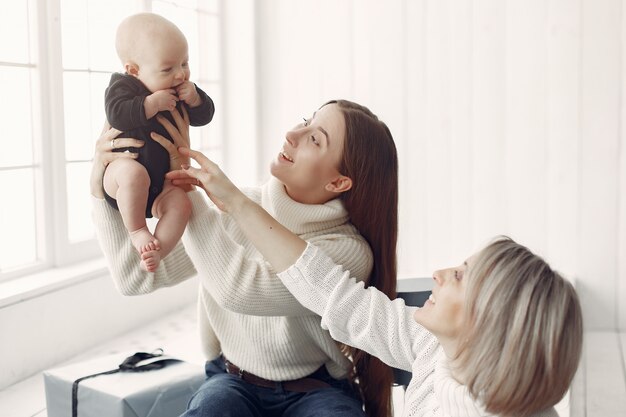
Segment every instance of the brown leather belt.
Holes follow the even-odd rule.
[[[265,379],[241,369],[223,357],[224,362],[227,373],[234,375],[251,384],[267,388],[273,388],[275,389],[281,386],[286,391],[304,393],[324,388],[329,388],[330,384],[314,378],[306,377],[294,380],[284,381],[274,381]]]

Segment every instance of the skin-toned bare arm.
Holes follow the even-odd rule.
[[[90,191],[93,196],[100,199],[104,198],[102,183],[103,178],[106,167],[110,163],[115,159],[124,158],[136,159],[138,154],[127,152],[113,152],[113,145],[115,148],[130,147],[134,147],[138,148],[143,146],[145,142],[131,138],[117,138],[122,133],[119,130],[112,128],[108,122],[105,122],[100,137],[96,140],[95,150],[90,178]]]
[[[171,171],[166,177],[172,180],[174,185],[198,183],[217,207],[228,213],[235,219],[246,236],[276,271],[282,271],[294,264],[306,247],[306,242],[283,226],[261,207],[246,196],[237,188],[221,170],[218,165],[199,152],[182,147],[177,150],[184,157],[192,157],[201,167],[195,168],[184,164],[180,170]]]
[[[189,116],[187,111],[183,106],[182,111],[182,116],[175,108],[171,113],[176,124],[175,127],[168,119],[158,114],[157,119],[165,128],[174,142],[174,144],[161,135],[155,132],[151,132],[151,138],[157,142],[167,150],[170,156],[170,170],[180,170],[182,165],[189,165],[190,160],[189,157],[178,152],[178,148],[182,147],[186,148],[190,146],[189,128],[190,124]],[[186,191],[194,191],[193,185],[197,185],[195,180],[177,184]]]
[[[105,123],[103,130],[95,145],[95,149],[90,180],[90,191],[94,198],[93,204],[94,222],[96,233],[101,244],[101,248],[109,266],[114,283],[121,293],[127,295],[135,295],[148,293],[160,288],[174,285],[192,277],[196,272],[181,243],[164,261],[155,273],[149,273],[141,269],[136,251],[133,247],[119,212],[111,208],[104,200],[102,181],[106,167],[114,160],[120,158],[136,159],[136,154],[127,152],[113,152],[112,148],[131,147],[140,147],[144,145],[143,141],[130,138],[118,138],[119,130],[111,128],[109,124]]]

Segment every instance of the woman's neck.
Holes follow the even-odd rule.
[[[439,342],[443,349],[447,359],[450,364],[450,370],[451,374],[456,381],[465,386],[466,379],[463,372],[455,365],[455,359],[458,353],[458,347],[459,343],[458,340],[442,337],[438,337]]]
[[[299,203],[304,204],[324,204],[338,196],[334,193],[332,193],[325,190],[320,191],[318,190],[304,190],[296,189],[293,187],[289,187],[283,183],[283,185],[288,196],[293,200]]]

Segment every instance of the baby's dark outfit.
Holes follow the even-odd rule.
[[[137,160],[147,169],[150,179],[150,186],[146,209],[146,218],[152,218],[151,212],[154,201],[163,189],[166,174],[170,168],[170,160],[168,151],[150,137],[150,132],[155,132],[165,137],[171,142],[174,142],[166,130],[158,121],[156,116],[146,120],[144,105],[144,100],[151,93],[140,80],[128,74],[114,73],[105,92],[105,108],[107,119],[111,126],[123,132],[120,136],[138,139],[146,142],[142,148],[119,148],[113,151],[118,152],[130,151],[139,153]],[[194,108],[189,108],[182,100],[177,103],[178,111],[184,105],[188,112],[191,126],[199,126],[206,125],[212,120],[215,110],[213,101],[206,93],[196,86],[196,90],[200,96],[203,104]],[[105,198],[114,208],[118,209],[116,200],[105,192]],[[169,111],[162,111],[158,113],[165,117],[176,126],[172,116]]]

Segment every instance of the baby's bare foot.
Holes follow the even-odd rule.
[[[150,232],[147,227],[143,227],[143,228],[130,232],[130,238],[133,245],[140,254],[143,254],[144,252],[158,250],[160,249],[158,242],[155,238]]]
[[[139,250],[140,254],[141,254],[152,251],[158,251],[161,249],[160,246],[158,239],[154,239],[147,244],[142,246]]]
[[[155,272],[159,265],[161,259],[159,250],[149,250],[141,254],[141,266],[145,271],[150,272]]]

